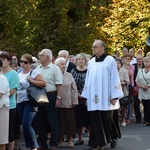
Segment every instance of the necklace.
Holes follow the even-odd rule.
[[[86,70],[86,66],[85,66],[81,68],[79,67],[76,68],[80,71],[82,71]]]

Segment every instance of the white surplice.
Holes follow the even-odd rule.
[[[87,74],[86,76],[85,85],[82,94],[83,97],[87,98],[87,101],[88,111],[103,110],[112,110],[119,109],[120,105],[119,103],[119,99],[117,101],[115,105],[112,105],[110,101],[114,98],[120,98],[123,97],[123,94],[119,77],[119,74],[118,74],[116,62],[112,56],[108,56],[101,62],[97,62],[95,61],[95,57],[90,60],[88,64]]]

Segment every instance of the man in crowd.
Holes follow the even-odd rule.
[[[42,75],[46,81],[47,84],[46,89],[47,94],[49,101],[49,103],[44,106],[42,106],[39,108],[39,112],[37,114],[37,122],[38,120],[37,126],[38,124],[37,131],[39,136],[38,139],[40,148],[38,149],[42,150],[46,150],[48,149],[47,144],[47,136],[49,131],[51,136],[50,145],[50,150],[57,150],[58,142],[58,132],[57,113],[57,109],[60,105],[61,100],[62,84],[62,73],[58,66],[52,63],[52,51],[48,49],[43,49],[39,54],[39,60],[41,64],[42,65],[37,66],[36,70],[38,70]]]
[[[111,142],[111,147],[113,148],[117,146],[118,138],[122,137],[121,136],[118,118],[118,112],[115,110],[119,109],[119,102],[118,98],[122,97],[123,95],[122,91],[116,63],[113,57],[106,54],[105,53],[105,49],[106,47],[104,42],[100,40],[95,40],[95,41],[92,46],[92,49],[95,56],[89,61],[88,66],[84,89],[81,96],[87,99],[87,104],[88,110],[90,114],[90,120],[91,126],[89,142],[89,146],[95,150],[100,150],[104,148],[102,147],[106,145]]]
[[[67,63],[66,61],[66,71],[70,73],[72,69],[76,67],[77,66],[73,63],[69,61],[69,52],[66,50],[62,50],[58,52],[58,57],[62,57],[66,59]]]
[[[130,65],[136,64],[137,62],[135,56],[135,51],[132,47],[129,51],[129,53],[131,57]]]
[[[136,95],[132,95],[134,96],[134,110],[136,122],[134,123],[138,123],[137,124],[142,122],[142,117],[140,109],[140,100],[138,98],[138,88],[135,81],[139,68],[140,69],[144,68],[143,60],[143,56],[139,54],[139,55],[136,56],[137,63],[133,64],[135,66],[134,77],[134,85],[133,90],[135,90],[134,94],[136,91]]]
[[[122,54],[123,56],[127,54],[128,54],[128,49],[125,47],[123,47],[122,50]]]
[[[120,58],[120,54],[119,50],[117,50],[114,52],[116,56],[116,58]]]

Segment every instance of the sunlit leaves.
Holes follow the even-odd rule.
[[[105,18],[105,23],[103,27],[101,29],[109,35],[109,37],[108,39],[110,44],[108,45],[113,49],[120,48],[124,46],[131,47],[145,46],[145,39],[148,34],[148,28],[150,25],[150,3],[146,0],[118,0],[118,1],[110,5],[109,9],[111,14],[109,17]]]

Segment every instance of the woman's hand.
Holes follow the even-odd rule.
[[[117,99],[115,98],[111,100],[111,104],[114,105],[116,104]]]
[[[145,91],[147,91],[149,87],[149,86],[146,85],[141,88]]]
[[[31,84],[33,80],[31,76],[27,76],[26,78]]]
[[[82,99],[83,98],[79,92],[78,95],[78,99]]]
[[[121,81],[121,86],[125,86],[126,84],[126,82],[125,81]]]

